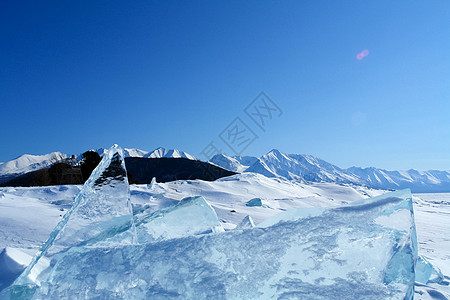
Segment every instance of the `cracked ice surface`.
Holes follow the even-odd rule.
[[[192,236],[138,245],[127,245],[115,247],[73,247],[62,254],[55,263],[48,280],[39,287],[30,290],[22,286],[14,286],[11,291],[13,297],[37,299],[62,299],[69,295],[74,298],[127,299],[293,299],[412,299],[414,292],[414,268],[417,257],[416,236],[410,191],[401,191],[366,200],[356,202],[350,206],[325,209],[315,209],[309,213],[304,209],[283,213],[252,229]]]
[[[56,261],[61,253],[72,247],[83,245],[93,245],[96,241],[103,240],[112,235],[120,228],[124,226],[134,228],[128,181],[124,162],[122,149],[115,144],[109,150],[87,181],[75,199],[71,210],[67,212],[52,232],[23,274],[19,277],[17,282],[28,282],[39,283],[46,280],[50,265]],[[109,246],[131,244],[135,242],[135,233],[130,231],[126,234],[122,235],[122,239],[117,242],[111,242]]]

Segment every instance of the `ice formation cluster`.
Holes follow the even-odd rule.
[[[117,146],[113,146],[85,184],[71,209],[56,227],[28,267],[16,281],[0,295],[2,299],[257,299],[412,299],[414,294],[415,266],[418,258],[412,199],[409,191],[399,191],[337,207],[325,209],[321,208],[291,210],[277,215],[256,226],[249,216],[234,230],[224,231],[213,209],[203,197],[186,198],[170,208],[146,214],[145,209],[134,214],[130,202],[130,194],[122,150]],[[421,280],[426,281],[433,271],[423,262]]]

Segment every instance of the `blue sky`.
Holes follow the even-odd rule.
[[[52,151],[76,153],[113,144],[150,150],[160,146],[180,149],[197,156],[211,140],[230,155],[234,153],[217,137],[235,117],[239,117],[259,136],[242,154],[259,156],[274,148],[290,153],[312,154],[342,167],[356,166],[374,166],[389,169],[450,169],[450,1],[443,1],[208,1],[3,1],[0,5],[0,72],[1,134],[0,161],[7,161],[24,153],[43,154]],[[269,121],[265,133],[249,119],[243,110],[263,90],[284,111],[281,116]],[[365,49],[370,54],[359,61],[355,57]]]

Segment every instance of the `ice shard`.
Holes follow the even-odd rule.
[[[419,256],[417,261],[415,270],[416,276],[415,278],[416,282],[423,284],[433,283],[437,283],[439,284],[443,283],[445,279],[440,269],[432,265],[425,257]]]
[[[138,240],[139,243],[146,243],[176,238],[184,237],[192,235],[216,232],[223,232],[224,230],[219,221],[216,213],[209,203],[203,197],[199,196],[197,197],[189,197],[182,200],[176,205],[157,211],[148,215],[137,215],[135,221]]]
[[[250,200],[246,203],[246,206],[253,207],[262,207],[263,205],[262,200],[259,198],[254,198]]]
[[[237,225],[235,229],[241,230],[246,229],[254,228],[255,226],[253,219],[252,220],[251,216],[247,215],[241,222],[241,223]]]
[[[156,183],[156,177],[153,177],[151,181],[147,186],[148,190],[152,190]]]
[[[75,199],[72,207],[57,225],[30,264],[16,282],[19,284],[34,283],[38,284],[46,279],[47,274],[63,252],[72,247],[81,246],[93,246],[100,241],[104,247],[104,240],[122,228],[134,228],[133,218],[129,187],[122,149],[115,144],[108,151],[84,185],[82,189]],[[113,240],[110,246],[122,245],[135,243],[136,237],[134,230],[128,230],[122,237],[121,241]]]
[[[417,248],[411,195],[409,191],[401,191],[362,201],[346,206],[312,211],[296,210],[282,214],[257,227],[246,230],[234,230],[220,233],[190,236],[137,245],[128,245],[116,247],[74,247],[66,251],[55,263],[45,284],[32,291],[22,292],[29,299],[62,299],[69,295],[74,298],[93,299],[305,299],[412,299],[414,294],[415,264],[417,257]]]
[[[176,204],[163,209],[148,213],[145,208],[139,210],[135,212],[134,223],[134,227],[125,227],[116,231],[114,235],[106,236],[104,241],[98,241],[95,245],[107,246],[114,241],[119,243],[124,237],[124,235],[128,235],[130,230],[135,231],[137,238],[137,242],[141,244],[159,242],[159,241],[189,236],[217,232],[223,232],[224,230],[212,206],[201,196],[184,198]]]

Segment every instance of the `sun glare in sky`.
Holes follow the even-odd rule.
[[[358,54],[357,54],[356,58],[359,60],[361,60],[365,57],[369,55],[369,51],[365,49],[366,50],[364,50]]]

